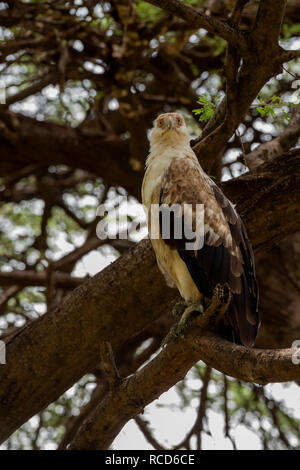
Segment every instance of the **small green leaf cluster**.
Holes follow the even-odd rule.
[[[276,118],[275,108],[276,109],[280,109],[284,117],[287,121],[289,121],[291,116],[289,111],[288,113],[284,108],[285,107],[291,108],[296,106],[296,103],[292,102],[288,102],[284,101],[280,96],[275,95],[269,100],[271,101],[266,102],[261,98],[259,98],[260,105],[259,106],[255,106],[261,117],[267,117],[272,116],[270,117]]]
[[[214,101],[211,101],[206,93],[198,97],[198,103],[201,104],[201,108],[197,108],[192,110],[195,115],[199,117],[199,121],[204,122],[209,120],[214,114],[216,106],[216,101],[220,99],[220,94],[216,95]]]

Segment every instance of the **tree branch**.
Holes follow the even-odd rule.
[[[173,14],[188,22],[191,26],[191,28],[203,28],[210,32],[218,35],[234,46],[240,48],[241,51],[246,50],[247,46],[244,37],[235,29],[229,26],[228,24],[217,19],[212,16],[205,15],[199,12],[195,9],[178,0],[147,0],[148,2]]]
[[[214,162],[221,154],[224,147],[247,112],[250,105],[256,97],[263,86],[272,76],[280,72],[282,63],[281,50],[278,43],[278,38],[286,4],[285,0],[268,1],[260,2],[254,28],[247,36],[247,51],[243,52],[239,47],[234,53],[244,56],[239,72],[231,78],[232,60],[233,54],[227,54],[227,94],[220,104],[213,117],[207,124],[201,136],[193,142],[195,151],[203,167],[210,171]],[[235,83],[231,86],[234,77]]]
[[[155,450],[165,450],[163,446],[154,438],[148,426],[148,422],[143,419],[139,416],[136,416],[135,421],[137,425],[141,431],[148,442],[152,445]]]
[[[12,285],[4,290],[0,295],[0,316],[3,312],[4,313],[6,305],[9,299],[13,297],[22,289],[20,286],[12,284]]]
[[[55,82],[55,76],[52,72],[43,77],[38,81],[37,81],[19,92],[13,95],[8,96],[6,99],[5,106],[9,106],[39,92],[44,88],[50,84]]]
[[[294,109],[292,113],[291,121],[282,133],[277,137],[268,142],[261,144],[250,153],[245,156],[245,158],[248,168],[252,170],[263,163],[271,161],[281,155],[294,145],[295,145],[297,141],[300,136],[300,103]],[[298,151],[296,148],[296,152]]]
[[[142,178],[142,172],[133,171],[129,163],[130,154],[129,149],[129,142],[120,138],[116,135],[97,132],[87,138],[84,134],[84,129],[61,125],[49,122],[40,122],[31,118],[9,112],[4,112],[0,110],[0,133],[1,159],[17,165],[24,164],[34,164],[41,163],[41,149],[42,151],[42,164],[47,165],[57,165],[61,164],[70,165],[104,177],[109,186],[116,184],[122,185],[126,180],[126,189],[134,196],[140,198],[140,189]],[[15,127],[10,126],[12,121]]]
[[[187,448],[185,449],[190,450],[190,441],[193,435],[196,435],[197,439],[197,450],[201,450],[201,435],[203,428],[203,422],[206,415],[206,411],[207,397],[208,387],[211,377],[212,370],[210,367],[206,367],[202,380],[202,385],[201,390],[198,410],[196,419],[194,424],[191,429],[181,442],[175,446],[175,449]]]
[[[3,286],[12,286],[16,284],[23,287],[28,286],[47,286],[47,275],[46,270],[37,272],[28,270],[24,271],[13,270],[8,272],[4,271],[0,271],[0,284]],[[60,272],[54,272],[53,275],[53,281],[55,286],[66,289],[73,289],[83,283],[85,280],[84,278],[74,277],[68,274]]]
[[[181,336],[168,344],[153,360],[132,376],[122,381],[119,387],[107,395],[103,401],[82,425],[70,446],[69,450],[83,450],[108,449],[111,444],[128,420],[134,417],[143,410],[143,408],[181,380],[195,363],[201,359],[209,366],[240,380],[259,383],[282,382],[300,379],[300,366],[293,364],[292,357],[296,349],[276,350],[256,350],[233,344],[213,334],[204,334],[202,327],[193,322],[189,325]]]

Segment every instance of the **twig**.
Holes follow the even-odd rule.
[[[55,283],[53,265],[50,260],[47,268],[46,271],[46,298],[47,310],[48,312],[51,308],[53,304],[53,299],[55,291]]]
[[[278,413],[280,410],[277,404],[274,400],[267,397],[265,393],[264,387],[258,387],[253,384],[252,388],[257,401],[262,398],[271,417],[274,426],[277,430],[279,438],[286,448],[290,450],[292,449],[291,445],[281,428],[281,425],[278,418]]]
[[[289,74],[294,78],[297,80],[298,80],[300,79],[300,75],[296,75],[288,70],[283,66],[282,65],[283,70]]]
[[[5,106],[9,106],[39,92],[44,88],[55,81],[55,76],[52,72],[47,74],[38,81],[29,86],[15,94],[16,95],[11,95],[7,97],[6,101]]]
[[[228,22],[231,26],[236,27],[238,26],[241,18],[243,9],[245,5],[250,1],[248,0],[237,0],[231,15],[228,21]]]
[[[225,428],[225,436],[229,438],[232,444],[234,450],[236,450],[236,446],[235,441],[231,435],[230,430],[230,419],[228,409],[228,381],[227,376],[223,374],[224,388],[224,408]]]
[[[182,441],[174,447],[174,450],[185,448],[190,451],[190,442],[193,435],[196,435],[197,441],[197,450],[201,450],[201,434],[203,430],[203,422],[205,418],[206,414],[207,396],[208,386],[210,381],[212,370],[210,367],[206,367],[202,379],[202,386],[199,401],[199,405],[196,419],[194,424],[191,429]]]
[[[260,165],[264,163],[269,162],[275,159],[284,154],[285,151],[294,145],[295,145],[300,135],[300,103],[293,109],[290,122],[282,133],[277,137],[268,142],[266,142],[260,145],[247,155],[245,159],[248,167],[251,171],[256,168]]]
[[[148,426],[148,422],[144,420],[139,416],[135,417],[135,421],[137,425],[141,431],[148,442],[152,445],[154,449],[159,450],[165,450],[165,449],[153,436]]]
[[[23,288],[18,285],[12,285],[4,290],[0,295],[0,316],[3,312],[4,313],[6,305],[9,299],[15,296],[21,289]]]
[[[104,449],[108,448],[116,436],[128,420],[141,412],[145,406],[157,396],[167,390],[185,375],[189,369],[199,358],[199,354],[194,350],[195,342],[194,334],[200,337],[200,333],[211,327],[211,322],[224,312],[228,305],[228,296],[224,295],[224,290],[217,286],[214,291],[214,296],[209,306],[204,313],[201,320],[198,318],[186,327],[183,335],[167,345],[154,359],[135,374],[121,381],[115,366],[111,350],[107,343],[103,343],[101,352],[104,367],[111,385],[111,391],[94,412],[85,422],[70,445],[70,449]],[[147,386],[151,381],[151,387]]]
[[[195,9],[178,0],[147,0],[148,2],[169,12],[189,22],[192,28],[203,28],[210,32],[218,35],[236,47],[238,46],[242,52],[248,49],[245,39],[233,28],[232,28],[227,24],[211,16],[204,15]]]

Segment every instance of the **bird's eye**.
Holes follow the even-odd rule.
[[[163,127],[163,120],[159,120],[157,124],[158,127]]]
[[[178,125],[182,125],[182,121],[179,117],[177,120]]]

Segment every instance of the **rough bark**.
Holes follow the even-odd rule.
[[[260,289],[260,310],[262,317],[262,323],[256,343],[257,347],[278,348],[289,348],[295,339],[300,339],[300,300],[299,296],[300,286],[300,277],[299,273],[300,259],[300,235],[298,233],[282,241],[268,252],[262,253],[257,256],[256,263],[256,267],[258,282]]]

